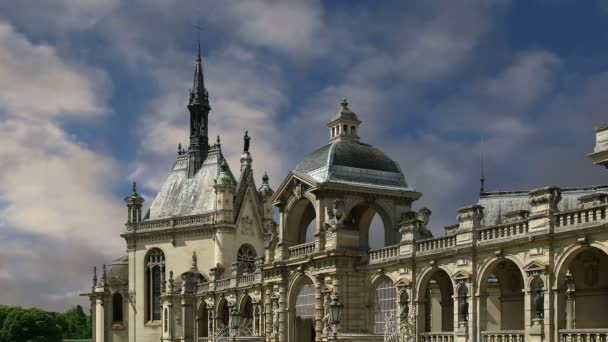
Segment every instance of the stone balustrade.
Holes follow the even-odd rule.
[[[128,223],[126,226],[128,232],[135,232],[159,230],[170,228],[183,228],[195,226],[209,225],[213,224],[214,217],[213,214],[202,214],[200,215],[195,215],[176,218],[172,218],[152,220],[147,220],[135,223]]]
[[[608,342],[608,329],[564,329],[559,331],[559,336],[560,342]]]
[[[563,227],[572,226],[577,224],[581,224],[603,220],[607,220],[608,209],[608,205],[602,205],[595,207],[578,209],[567,211],[562,212],[555,215],[555,223],[556,227]]]
[[[240,276],[237,279],[237,283],[240,285],[245,285],[249,284],[254,283],[255,279],[255,274],[253,273],[249,274],[248,274]]]
[[[220,289],[229,288],[231,283],[231,278],[227,278],[229,279],[224,279],[216,281],[216,289]]]
[[[417,247],[416,248],[418,252],[425,252],[438,251],[443,250],[447,248],[452,248],[456,246],[456,238],[455,234],[450,236],[444,236],[422,240],[416,243]]]
[[[292,246],[288,248],[289,254],[289,258],[293,258],[298,257],[305,256],[314,252],[316,248],[315,242],[310,242],[308,243],[301,244],[293,246]]]
[[[481,332],[481,336],[482,342],[524,342],[524,330],[503,330],[501,331],[491,331]]]
[[[419,333],[419,342],[454,342],[454,332],[421,332],[423,333]]]
[[[529,229],[528,220],[523,221],[489,227],[477,230],[478,238],[478,242],[483,242],[491,240],[527,234]]]
[[[394,258],[398,258],[400,252],[398,244],[393,246],[390,246],[379,249],[369,251],[369,263],[375,262],[379,262]]]

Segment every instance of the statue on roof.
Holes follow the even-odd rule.
[[[246,131],[244,137],[244,147],[243,151],[245,152],[249,152],[250,145],[250,141],[251,139],[248,135],[248,131]]]

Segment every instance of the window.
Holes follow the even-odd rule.
[[[122,322],[123,320],[123,296],[119,293],[115,293],[112,297],[112,321],[115,322]]]
[[[257,255],[256,251],[251,245],[247,244],[242,244],[237,253],[237,261],[241,263],[243,268],[243,273],[252,273],[255,271],[256,267],[255,263]]]
[[[372,329],[374,334],[383,334],[387,317],[395,314],[396,310],[396,302],[397,294],[396,289],[391,279],[386,276],[382,276],[377,282],[372,295]]]
[[[297,295],[295,303],[295,313],[297,317],[304,318],[314,318],[315,314],[315,295],[316,291],[314,285],[309,279],[306,283],[301,286]]]
[[[146,257],[146,312],[147,320],[161,320],[161,293],[162,279],[164,279],[165,265],[165,260],[163,252],[159,249],[156,248],[149,251]]]

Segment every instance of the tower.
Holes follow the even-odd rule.
[[[199,169],[207,156],[209,150],[208,133],[208,115],[211,108],[209,104],[209,96],[204,84],[201,55],[200,40],[198,41],[198,52],[195,67],[193,86],[190,93],[189,102],[187,107],[190,113],[190,145],[188,150],[189,160],[188,177],[192,177]]]
[[[132,193],[123,200],[127,203],[128,213],[128,218],[127,223],[134,223],[142,221],[142,205],[144,200],[137,192],[136,186],[136,182],[133,182]]]

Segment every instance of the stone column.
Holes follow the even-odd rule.
[[[95,334],[95,342],[105,342],[104,336],[105,330],[105,324],[104,319],[105,315],[104,310],[103,297],[98,296],[95,301],[95,319],[96,317],[95,323],[96,327]]]
[[[279,305],[279,342],[288,342],[288,336],[287,338],[288,330],[288,319],[287,296],[287,287],[285,283],[281,282],[278,287],[279,293],[278,303]]]
[[[481,332],[487,330],[487,293],[483,293],[475,296],[476,300],[475,310],[477,314],[474,316],[477,321],[476,327],[477,327],[475,336],[477,337],[477,342],[481,342],[482,340],[481,336]]]
[[[315,293],[315,342],[322,342],[323,324],[323,318],[324,314],[323,301],[322,286],[324,282],[324,276],[320,276],[316,278],[315,287],[316,292]]]
[[[566,276],[566,289],[565,293],[566,299],[566,329],[575,329],[575,286],[573,276],[568,269]]]
[[[264,303],[264,317],[265,317],[264,321],[265,341],[269,342],[272,340],[270,339],[272,332],[272,302],[271,304],[272,288],[266,286],[263,299]]]
[[[207,317],[208,333],[208,337],[213,337],[214,335],[214,324],[213,326],[214,318],[214,313],[212,308],[205,308],[206,311],[207,309]]]

